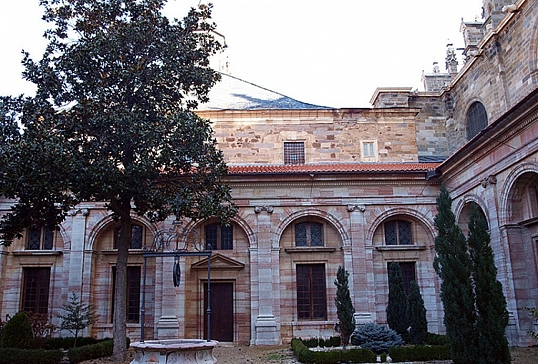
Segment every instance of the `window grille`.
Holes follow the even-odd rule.
[[[284,164],[290,165],[303,164],[305,163],[305,159],[304,142],[284,142]]]
[[[54,231],[48,228],[40,227],[35,228],[28,229],[27,250],[52,250],[53,246],[54,238]]]
[[[323,239],[323,224],[315,222],[303,222],[295,224],[295,245],[299,247],[300,246],[324,246]]]
[[[412,236],[411,223],[407,221],[401,220],[392,220],[384,223],[385,241],[385,245],[412,245]]]

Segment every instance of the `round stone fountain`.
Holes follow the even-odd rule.
[[[131,364],[144,364],[148,363],[171,364],[187,363],[190,364],[213,364],[217,362],[212,352],[213,348],[219,343],[213,340],[211,341],[196,339],[168,339],[166,340],[152,340],[148,341],[131,343],[131,347],[133,347],[135,352],[135,356]]]

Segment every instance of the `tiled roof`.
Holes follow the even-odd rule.
[[[197,110],[250,110],[263,109],[267,110],[284,109],[329,109],[327,107],[305,103],[271,90],[262,87],[231,75],[222,73],[222,79],[210,90],[208,103],[200,104]]]
[[[394,173],[415,172],[426,172],[434,170],[441,163],[333,163],[326,164],[283,165],[228,165],[228,175],[259,174],[293,174],[316,173],[369,173],[390,172]]]

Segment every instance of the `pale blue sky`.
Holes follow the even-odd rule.
[[[443,73],[446,45],[449,40],[457,47],[464,47],[460,29],[461,19],[472,21],[481,17],[481,0],[301,0],[211,0],[214,5],[213,16],[218,31],[225,35],[228,47],[231,74],[235,76],[304,102],[335,107],[367,107],[376,87],[411,87],[422,90],[421,73],[431,73],[433,61],[438,61]],[[0,15],[0,95],[26,93],[33,93],[33,86],[21,80],[21,48],[29,51],[34,59],[39,59],[45,44],[41,36],[47,24],[40,20],[42,12],[38,0],[0,0],[3,9]],[[182,18],[190,6],[197,6],[200,0],[168,0],[167,15]]]

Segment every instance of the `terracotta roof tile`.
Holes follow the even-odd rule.
[[[425,172],[433,170],[441,164],[439,163],[333,163],[327,164],[315,164],[293,165],[228,165],[228,174],[232,175],[249,174],[291,174],[314,173],[355,173],[390,172],[396,173],[401,172]]]

